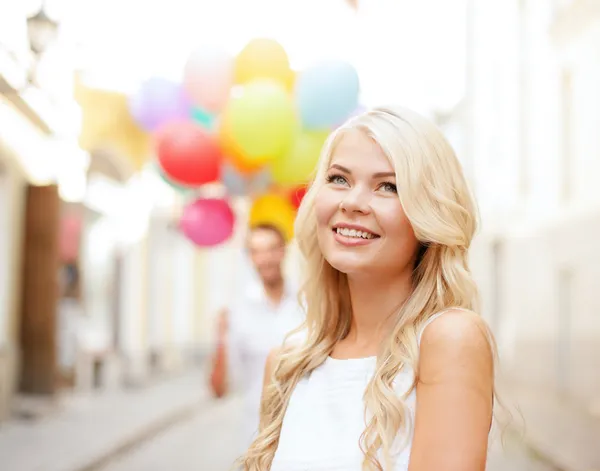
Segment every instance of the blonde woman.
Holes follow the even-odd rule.
[[[410,110],[379,108],[352,119],[330,136],[322,155],[313,184],[304,199],[296,223],[297,240],[305,260],[306,343],[272,352],[266,365],[260,433],[240,462],[245,471],[484,471],[494,396],[494,346],[486,325],[476,313],[477,290],[468,267],[468,250],[477,225],[476,208],[459,164],[448,142],[433,124]]]

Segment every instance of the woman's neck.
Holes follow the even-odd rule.
[[[356,353],[361,356],[378,354],[381,343],[387,334],[389,325],[393,322],[394,316],[408,298],[412,290],[411,272],[402,275],[392,279],[388,278],[384,280],[364,277],[358,278],[348,277],[348,283],[352,309],[352,317],[350,329],[342,345],[346,355]]]

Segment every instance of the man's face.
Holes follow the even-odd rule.
[[[285,254],[285,244],[281,237],[273,230],[260,228],[251,230],[248,240],[248,248],[250,256],[254,266],[263,282],[266,286],[280,281],[282,276],[282,264]]]

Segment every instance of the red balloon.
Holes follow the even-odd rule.
[[[290,196],[290,200],[294,208],[298,209],[307,191],[307,187],[306,186],[302,186],[291,191]]]
[[[234,213],[227,201],[222,199],[208,198],[204,199],[200,198],[192,202],[185,207],[180,222],[180,227],[185,236],[197,245],[203,247],[209,247],[217,245],[229,239],[233,233],[235,218]]]
[[[158,161],[163,171],[169,179],[174,182],[189,186],[200,185],[218,180],[220,176],[220,170],[222,159],[222,152],[216,140],[206,131],[197,124],[190,122],[173,122],[166,125],[159,133],[157,137],[157,147]]]

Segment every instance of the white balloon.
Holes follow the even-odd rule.
[[[222,49],[210,46],[204,46],[199,48],[191,54],[186,64],[184,74],[184,85],[188,94],[195,105],[200,107],[204,110],[213,113],[221,111],[227,101],[233,82],[234,61],[232,56]]]

